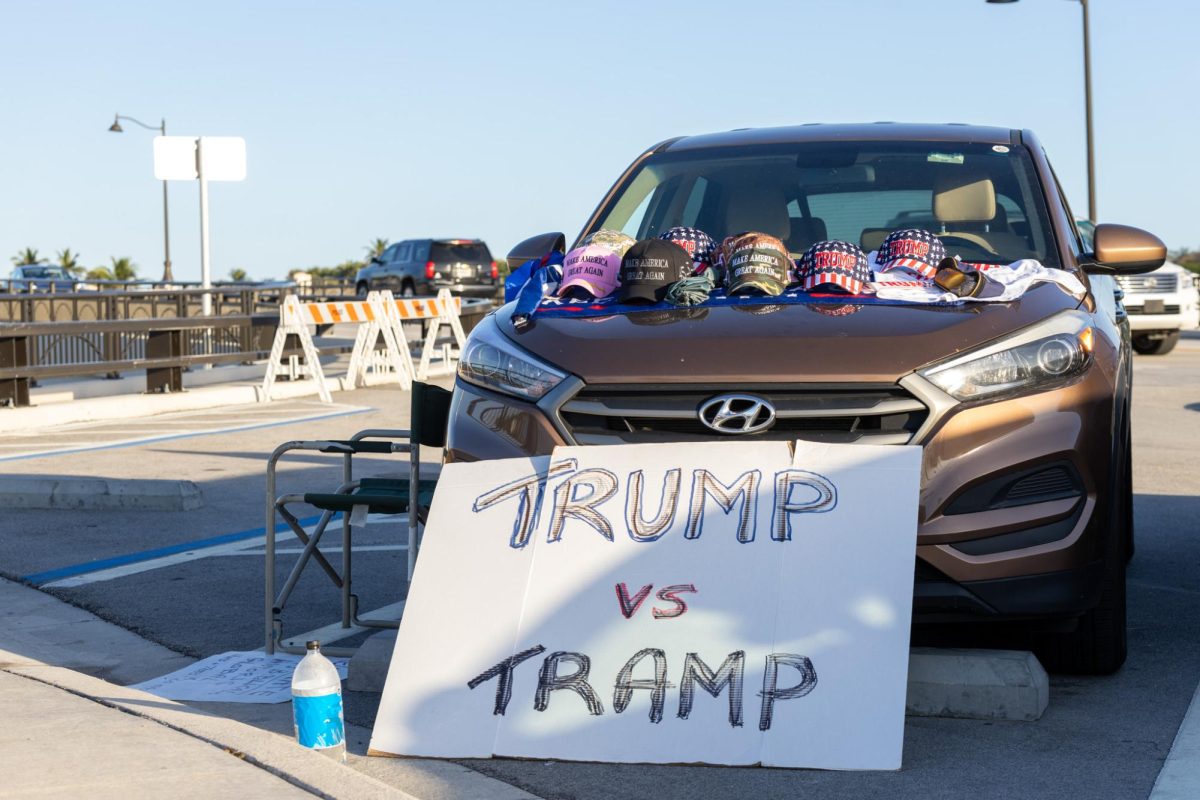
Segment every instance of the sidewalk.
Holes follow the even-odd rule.
[[[348,798],[536,800],[535,796],[450,761],[370,758],[363,756],[369,731],[352,727],[346,732],[351,753],[346,766],[295,744],[290,735],[289,705],[182,704],[121,686],[178,669],[192,660],[29,587],[0,578],[0,703],[6,710],[5,726],[0,727],[0,749],[5,755],[0,797],[186,798],[234,796],[274,798],[310,796]],[[252,721],[250,725],[223,715],[237,714]]]

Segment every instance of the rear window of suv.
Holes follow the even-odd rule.
[[[430,260],[440,263],[487,263],[492,260],[490,252],[485,243],[456,243],[434,242],[431,249]]]
[[[1003,263],[1031,257],[1050,267],[1060,264],[1046,204],[1031,158],[1023,148],[979,143],[881,141],[877,142],[826,142],[718,147],[656,154],[645,160],[614,193],[598,215],[596,227],[621,230],[639,239],[658,235],[675,225],[698,227],[717,239],[746,230],[759,230],[780,237],[797,255],[820,238],[843,239],[872,251],[892,229],[919,227],[941,236],[950,252],[974,262]]]

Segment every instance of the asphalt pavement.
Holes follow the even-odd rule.
[[[464,761],[471,768],[546,798],[808,797],[919,798],[1147,797],[1200,679],[1200,489],[1194,450],[1200,441],[1200,336],[1192,334],[1169,356],[1136,358],[1134,404],[1136,556],[1129,570],[1130,656],[1116,676],[1097,678],[1052,676],[1050,707],[1038,723],[909,718],[906,727],[904,768],[896,773],[847,773],[776,769],[594,764],[511,760]],[[176,652],[195,657],[262,646],[263,497],[265,456],[280,441],[302,438],[338,438],[368,427],[405,428],[408,396],[392,386],[335,394],[336,408],[296,401],[267,406],[180,413],[168,419],[80,425],[66,435],[33,434],[0,451],[0,474],[191,480],[201,489],[205,505],[189,511],[73,510],[7,510],[0,526],[0,574],[23,580]],[[355,542],[370,546],[369,556],[355,561],[355,578],[365,611],[395,602],[404,596],[403,523],[390,520],[368,526]],[[315,570],[304,578],[285,616],[286,635],[325,626],[336,617],[337,591]],[[304,453],[285,466],[281,489],[327,488],[341,477],[338,459]],[[365,728],[373,723],[378,694],[348,693],[347,721]],[[401,457],[363,459],[363,475],[394,472]],[[61,441],[89,443],[63,448]]]

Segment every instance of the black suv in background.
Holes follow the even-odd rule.
[[[502,286],[497,265],[484,241],[476,239],[413,239],[393,244],[356,274],[356,292],[361,297],[373,290],[390,290],[398,296],[416,296],[435,295],[441,288],[449,288],[454,295],[489,298],[496,297]]]

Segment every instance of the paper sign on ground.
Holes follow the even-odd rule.
[[[901,756],[920,457],[919,448],[797,444],[794,457],[784,442],[558,448],[551,458],[452,464],[443,470],[372,739],[373,751],[396,754],[453,757],[508,756],[630,762],[691,762],[837,768],[898,768]]]
[[[287,654],[267,655],[260,651],[232,651],[208,657],[179,670],[129,687],[168,699],[182,701],[202,701],[269,704],[291,701],[291,677],[302,656]],[[346,678],[349,660],[344,658],[331,658],[342,680]]]

